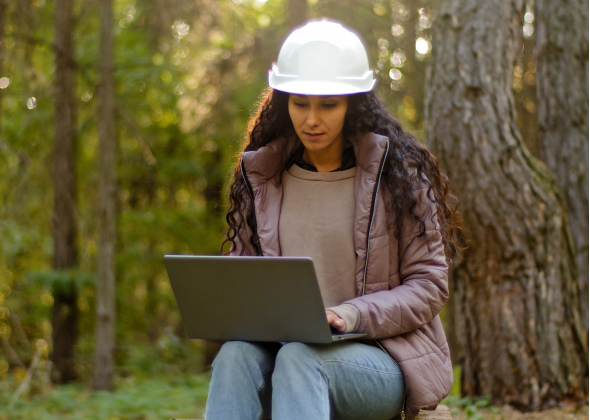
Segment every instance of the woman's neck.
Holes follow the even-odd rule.
[[[344,141],[342,138],[341,141],[335,141],[326,148],[318,151],[315,151],[305,148],[302,156],[303,160],[315,166],[318,172],[329,172],[341,167],[342,152],[344,147]]]

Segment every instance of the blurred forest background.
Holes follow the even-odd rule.
[[[567,210],[576,206],[567,201],[567,185],[557,186],[559,169],[548,162],[542,134],[549,131],[543,124],[556,109],[571,114],[550,91],[543,90],[536,73],[540,57],[550,64],[558,58],[547,53],[573,43],[575,51],[566,50],[581,71],[567,74],[565,82],[578,92],[570,106],[578,107],[574,121],[560,135],[564,142],[573,135],[581,145],[571,146],[582,162],[579,177],[586,193],[578,197],[586,219],[585,227],[566,220],[555,229],[563,233],[562,251],[545,251],[559,266],[550,276],[566,279],[554,287],[568,290],[565,298],[537,302],[537,316],[568,306],[571,310],[553,324],[532,328],[530,318],[516,319],[512,333],[533,336],[522,348],[505,348],[509,358],[518,359],[520,350],[533,355],[528,362],[538,378],[523,385],[531,389],[531,397],[514,397],[514,388],[486,374],[491,355],[477,352],[477,337],[484,337],[485,330],[471,334],[456,319],[471,319],[464,299],[481,274],[477,260],[470,275],[469,251],[459,258],[452,286],[463,303],[453,298],[442,314],[458,371],[454,391],[458,406],[478,407],[472,398],[488,396],[479,406],[509,403],[522,410],[537,410],[569,401],[588,403],[588,1],[505,1],[457,2],[463,11],[454,13],[455,3],[443,0],[0,0],[0,418],[162,418],[201,415],[207,387],[207,372],[218,346],[199,340],[187,340],[162,261],[163,254],[218,254],[225,225],[225,198],[231,168],[236,163],[247,120],[265,86],[267,72],[288,32],[308,19],[326,17],[352,27],[363,38],[378,79],[376,90],[394,117],[436,152],[460,199],[466,219],[471,250],[478,249],[480,238],[471,236],[469,186],[458,180],[469,176],[470,165],[457,175],[450,150],[461,149],[435,135],[444,107],[435,103],[447,76],[436,72],[444,67],[443,60],[463,48],[452,32],[472,27],[486,34],[499,30],[493,24],[495,17],[519,30],[499,34],[511,43],[510,55],[499,50],[500,72],[488,80],[508,105],[506,116],[481,112],[456,121],[495,122],[516,138],[514,145],[505,146],[506,136],[500,135],[500,149],[517,150],[544,173],[533,178],[549,179],[546,184],[556,189],[551,206]],[[109,360],[97,358],[97,295],[111,264],[115,283],[113,320],[101,319],[107,329],[114,322],[113,372]],[[568,9],[557,14],[561,24],[552,24],[546,15],[546,32],[557,26],[565,33],[547,49],[541,49],[537,32],[537,10]],[[569,340],[571,346],[559,344],[570,364],[557,360],[547,373],[538,361],[553,351],[551,346],[536,346],[536,336],[567,329],[575,338],[556,334],[549,339],[558,344]],[[106,204],[111,200],[116,218],[112,220],[113,236],[101,238],[101,231],[110,229]],[[535,297],[544,286],[524,284],[520,292]],[[477,11],[482,4],[501,10],[509,3],[506,15]],[[457,75],[474,70],[456,58]],[[461,139],[468,143],[480,141],[475,129]],[[478,87],[463,97],[480,104]],[[105,34],[112,29],[112,66]],[[493,282],[501,283],[511,279],[513,267]],[[107,107],[111,69],[113,107]],[[491,240],[503,246],[509,242],[500,234]],[[506,256],[507,261],[522,258],[526,253]],[[566,372],[552,380],[553,368]],[[115,390],[114,393],[93,393],[93,389]],[[543,266],[544,260],[533,257],[533,265]],[[456,94],[447,103],[463,101]],[[474,53],[475,59],[485,62],[485,56]],[[467,416],[478,418],[477,407]],[[585,236],[580,244],[571,237]],[[520,238],[530,242],[535,235]]]

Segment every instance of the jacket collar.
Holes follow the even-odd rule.
[[[383,155],[387,146],[388,138],[384,136],[373,133],[358,133],[354,138],[349,139],[353,145],[355,153],[357,166],[361,167],[366,172],[373,176],[377,176]]]
[[[280,137],[274,140],[257,150],[243,153],[242,158],[248,179],[253,189],[255,189],[270,180],[275,178],[280,172],[293,152],[302,146],[301,142],[295,134],[289,137]],[[371,175],[376,176],[379,170],[382,156],[385,150],[388,138],[374,133],[359,133],[348,140],[352,143],[355,153],[357,166]]]

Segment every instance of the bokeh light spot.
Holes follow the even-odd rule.
[[[524,103],[523,103],[525,107],[529,113],[534,114],[536,111],[536,106],[534,102],[530,99],[529,98],[525,98]]]
[[[54,301],[53,297],[48,293],[45,293],[41,295],[40,300],[43,305],[47,307],[51,307],[53,305]]]
[[[387,7],[381,4],[376,4],[373,8],[375,14],[379,16],[384,16],[387,12]]]
[[[415,106],[415,101],[413,97],[409,95],[405,96],[403,101],[406,106]]]
[[[391,82],[390,87],[391,89],[395,91],[399,91],[403,90],[403,86],[404,87],[401,79],[399,80],[395,80]]]
[[[165,71],[160,74],[160,76],[161,80],[165,83],[167,84],[171,82],[172,80],[172,75],[169,71]]]
[[[406,59],[406,56],[402,49],[397,48],[393,54],[390,59],[391,65],[394,67],[401,67],[403,66]]]
[[[36,108],[37,104],[37,101],[35,97],[31,97],[27,100],[26,105],[28,109],[32,109]]]
[[[420,28],[425,29],[429,28],[431,25],[431,23],[429,19],[427,18],[421,18],[419,24]]]
[[[131,23],[134,19],[135,14],[136,10],[133,6],[129,6],[126,10],[123,18],[119,20],[119,26],[123,28],[128,28]]]
[[[270,23],[271,20],[269,15],[265,14],[261,14],[258,18],[258,22],[261,27],[267,27]]]
[[[393,80],[400,80],[402,77],[402,72],[397,69],[391,69],[389,73],[390,78]]]
[[[431,48],[431,44],[425,39],[421,37],[416,40],[416,42],[415,47],[417,52],[420,54],[424,55],[428,53],[429,52]]]
[[[48,345],[46,341],[42,339],[38,339],[36,342],[36,348],[41,351],[43,351],[47,349]]]
[[[173,36],[177,39],[181,39],[187,35],[188,35],[190,28],[190,26],[185,22],[181,20],[176,20],[178,21],[175,21],[171,28],[172,30]]]
[[[406,106],[404,110],[405,115],[407,119],[413,122],[415,122],[418,118],[418,116],[416,110],[413,106]]]
[[[1,78],[0,79],[0,89],[4,89],[8,87],[9,86],[11,82],[9,78],[7,77],[3,77]]]
[[[401,25],[397,24],[394,24],[391,28],[391,32],[393,36],[400,36],[404,33],[404,29]]]
[[[79,298],[77,301],[77,305],[80,311],[83,312],[87,312],[90,308],[88,301],[84,298]]]

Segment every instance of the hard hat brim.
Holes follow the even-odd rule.
[[[275,83],[269,74],[269,86],[274,89],[288,93],[304,95],[344,95],[367,92],[372,90],[376,80],[365,80],[361,85],[342,82],[324,81],[293,81],[281,83]]]

